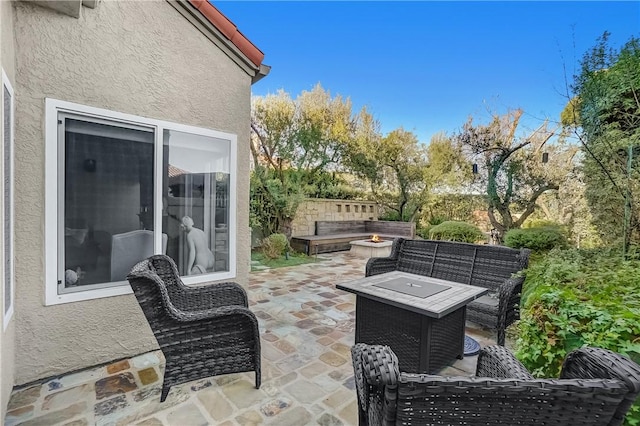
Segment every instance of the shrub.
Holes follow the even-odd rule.
[[[429,226],[425,227],[421,227],[416,229],[416,234],[421,237],[427,239],[429,239],[429,233],[432,228],[432,226]]]
[[[541,257],[527,269],[522,301],[521,319],[517,325],[519,337],[516,342],[516,355],[533,374],[539,377],[558,377],[562,361],[571,350],[585,346],[601,347],[626,355],[636,362],[640,362],[640,259],[624,260],[620,252],[612,250],[559,250],[555,249]],[[627,417],[626,425],[640,425],[640,407],[637,403]]]
[[[275,259],[279,257],[289,250],[289,243],[286,235],[279,233],[274,233],[263,239],[261,245],[261,249],[264,256],[270,259]]]
[[[550,220],[544,219],[528,219],[523,223],[522,228],[545,228],[549,227],[554,228],[562,228],[562,226],[556,222]]]
[[[456,241],[474,243],[484,239],[485,237],[481,230],[475,226],[464,222],[450,221],[445,221],[429,229],[429,239],[441,240]]]
[[[567,248],[567,240],[559,227],[553,226],[547,226],[538,228],[514,229],[508,231],[505,235],[504,242],[506,246],[514,248],[528,248],[536,252],[542,252],[550,250],[554,248]]]
[[[431,229],[436,226],[448,220],[448,219],[442,216],[434,216],[430,217],[428,221],[422,220],[418,221],[417,224],[416,234],[426,239],[430,238],[429,234]]]

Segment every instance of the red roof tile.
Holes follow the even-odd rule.
[[[249,40],[243,35],[231,21],[207,0],[187,0],[196,8],[228,39],[256,66],[260,67],[264,58],[264,54]]]

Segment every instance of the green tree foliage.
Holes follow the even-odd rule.
[[[567,230],[566,235],[571,244],[579,248],[594,248],[604,245],[599,233],[593,224],[591,212],[585,194],[584,176],[579,166],[573,169],[569,169],[565,178],[558,191],[548,192],[539,197],[537,204],[540,209],[530,217],[552,221],[562,225]],[[527,224],[528,220],[523,224],[523,228]],[[578,153],[577,157],[583,157]]]
[[[432,184],[433,189],[439,193],[459,193],[472,182],[473,178],[472,167],[471,161],[464,155],[463,148],[443,133],[438,133],[432,137],[427,149],[427,157],[428,161],[425,172],[425,179]]]
[[[486,125],[476,125],[471,117],[456,138],[458,143],[477,161],[478,169],[477,183],[483,186],[487,196],[487,212],[492,225],[502,237],[507,230],[518,228],[535,211],[538,198],[548,190],[558,190],[569,169],[573,168],[575,150],[558,143],[548,143],[556,133],[556,129],[550,128],[546,121],[534,131],[520,136],[517,131],[523,111],[518,109],[510,111],[503,115],[493,115],[490,123]],[[548,163],[542,161],[543,153],[547,154]]]
[[[421,224],[424,225],[428,224],[435,225],[447,220],[460,221],[468,221],[475,216],[477,211],[486,209],[486,202],[484,196],[476,194],[452,193],[432,193],[428,201],[423,207]],[[475,224],[480,226],[482,217],[478,217]]]
[[[640,241],[640,224],[638,216],[640,189],[640,78],[640,41],[633,37],[617,51],[608,46],[609,33],[605,33],[598,42],[582,59],[580,73],[574,77],[573,99],[562,114],[566,128],[574,131],[581,143],[584,154],[583,172],[586,188],[585,193],[593,218],[603,240],[607,243],[623,242],[627,244]],[[629,215],[625,222],[625,209]]]
[[[427,149],[427,157],[428,161],[425,173],[425,179],[430,185],[430,192],[428,198],[424,201],[421,211],[420,220],[417,225],[428,238],[428,226],[440,223],[444,221],[468,221],[472,218],[481,219],[475,216],[477,211],[485,208],[484,196],[478,194],[474,194],[471,187],[473,180],[472,163],[463,152],[462,146],[443,133],[438,133],[432,137]]]
[[[282,90],[276,94],[252,98],[252,138],[251,149],[255,176],[252,180],[252,222],[261,228],[263,235],[279,232],[290,236],[292,222],[299,205],[310,193],[328,191],[328,176],[335,177],[331,172],[336,170],[346,148],[356,136],[356,132],[366,132],[365,125],[373,125],[374,121],[364,109],[357,115],[352,114],[351,100],[339,96],[333,97],[318,84],[310,91],[303,91],[295,100]]]
[[[560,118],[562,125],[567,127],[580,126],[580,118],[579,114],[581,106],[580,103],[580,98],[576,96],[569,100],[569,101],[561,113]]]
[[[345,157],[345,168],[366,182],[374,200],[381,205],[382,216],[389,220],[416,221],[432,198],[435,190],[441,193],[449,192],[469,181],[471,177],[470,165],[459,147],[443,134],[435,134],[427,148],[420,143],[415,134],[402,128],[397,129],[384,136],[369,131],[375,126],[364,126],[365,131],[357,131],[357,137],[349,147],[348,153]]]
[[[384,137],[374,133],[361,134],[349,147],[349,151],[345,164],[347,168],[370,185],[370,190],[375,201],[379,203],[388,216],[404,221],[413,221],[420,210],[427,192],[428,186],[425,180],[426,156],[426,151],[418,142],[416,135],[399,127]]]

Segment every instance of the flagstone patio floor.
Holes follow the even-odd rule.
[[[72,426],[95,425],[180,425],[271,425],[286,426],[321,425],[332,426],[357,424],[357,405],[350,354],[354,338],[355,296],[336,289],[335,284],[364,276],[365,259],[346,252],[323,255],[314,263],[294,267],[263,270],[251,273],[248,290],[251,306],[259,320],[262,342],[262,387],[255,390],[253,373],[225,375],[173,387],[166,401],[159,403],[164,361],[161,351],[151,352],[14,390],[8,408],[5,425],[61,425]],[[442,371],[443,375],[474,375],[477,355],[456,362]],[[484,345],[495,343],[490,332],[467,325],[467,333]]]

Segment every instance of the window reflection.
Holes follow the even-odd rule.
[[[167,254],[174,259],[181,275],[195,275],[229,270],[229,247],[228,234],[229,218],[230,146],[229,141],[209,137],[170,130],[164,130],[163,166],[164,170],[163,201],[163,232],[168,235]]]
[[[153,253],[153,171],[154,133],[148,129],[127,128],[99,122],[66,117],[63,122],[64,140],[64,222],[60,224],[64,239],[64,256],[60,257],[65,288],[96,284],[123,281],[132,265]]]

